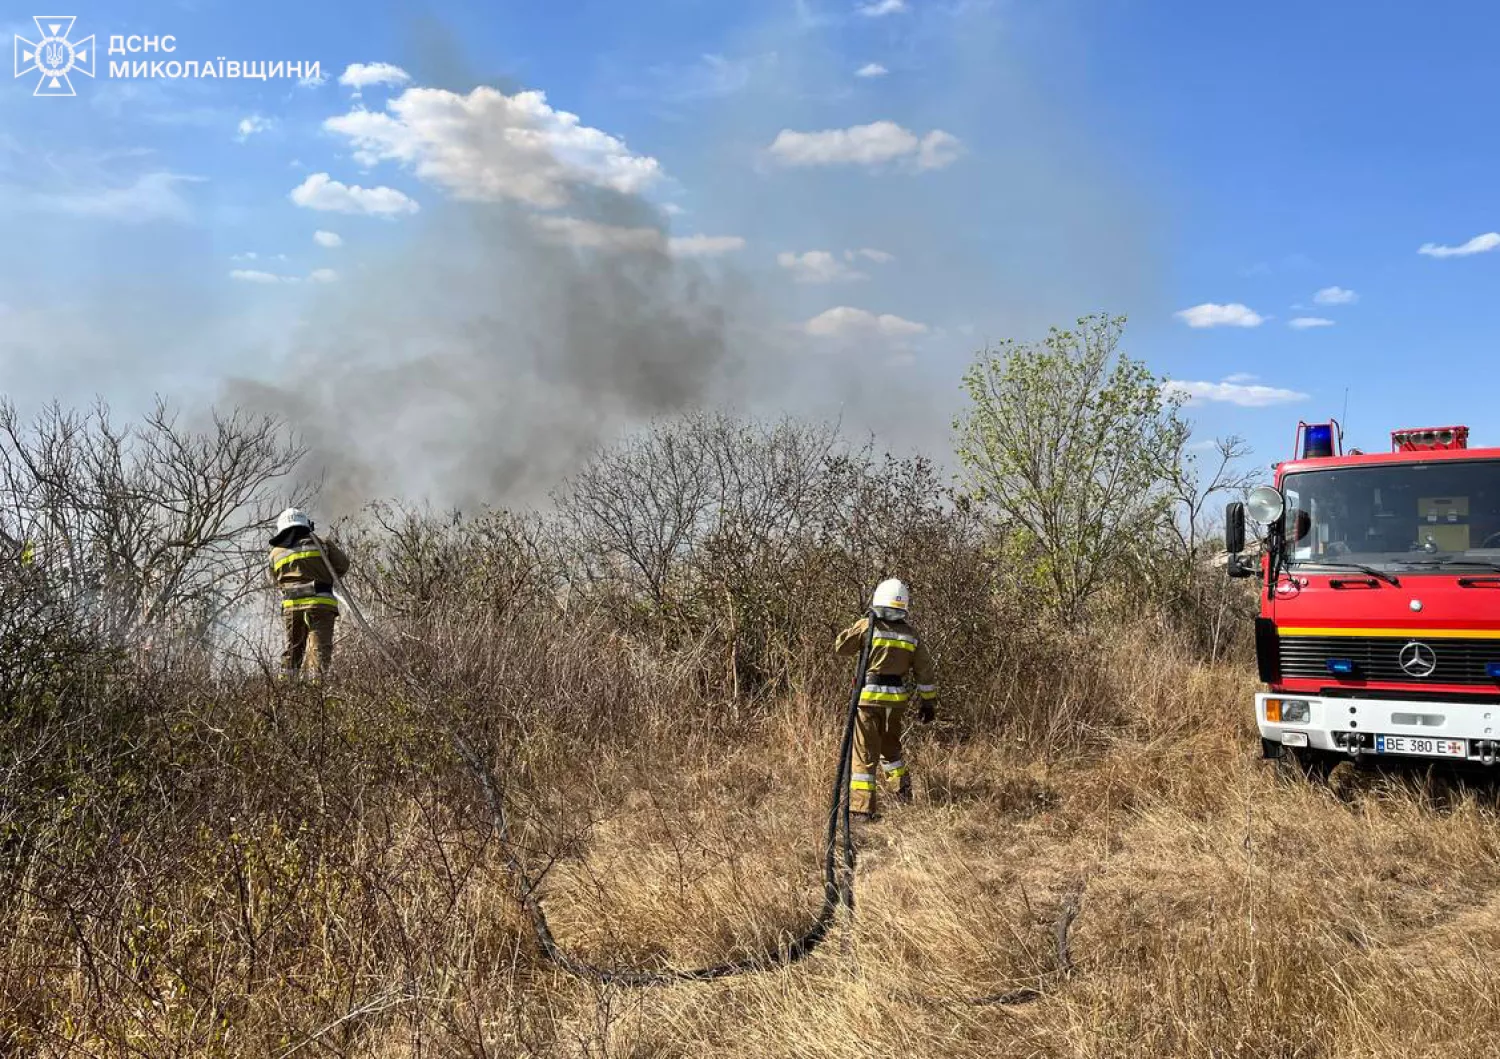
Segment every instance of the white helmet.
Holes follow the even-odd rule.
[[[286,531],[295,527],[300,527],[311,531],[313,527],[313,522],[302,510],[294,508],[287,508],[277,517],[276,526],[272,539],[273,541],[281,537]]]
[[[902,580],[892,578],[882,581],[875,589],[872,599],[872,608],[878,616],[890,620],[898,620],[904,617],[910,605],[910,593],[908,587]]]

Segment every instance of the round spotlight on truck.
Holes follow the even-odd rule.
[[[1252,520],[1262,524],[1270,524],[1280,519],[1284,511],[1285,503],[1281,493],[1274,486],[1264,485],[1251,490],[1247,497],[1246,512]]]

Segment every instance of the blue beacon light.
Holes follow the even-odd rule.
[[[1303,458],[1318,458],[1331,457],[1334,453],[1333,424],[1309,424],[1306,429],[1304,443]]]

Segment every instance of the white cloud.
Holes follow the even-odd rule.
[[[580,123],[578,116],[549,107],[543,92],[528,91],[509,96],[483,85],[464,95],[432,88],[410,88],[388,103],[384,113],[359,109],[324,121],[325,128],[348,137],[356,150],[356,159],[367,166],[389,159],[412,167],[419,177],[448,190],[460,199],[484,201],[511,199],[542,208],[558,208],[572,201],[572,185],[587,184],[629,194],[640,193],[660,180],[663,171],[655,158],[633,154],[621,140]]]
[[[316,77],[310,76],[306,76],[299,78],[298,83],[299,87],[310,88],[319,87],[327,83],[328,79],[327,75],[321,73],[321,66]]]
[[[871,62],[858,69],[855,73],[855,77],[866,78],[876,78],[884,76],[889,73],[888,69],[880,63]]]
[[[245,252],[247,253],[236,254],[231,256],[231,260],[239,262],[255,261],[258,257],[257,253],[253,252]]]
[[[873,0],[857,8],[858,12],[865,17],[876,18],[907,12],[909,8],[905,0]]]
[[[402,69],[389,63],[380,62],[369,64],[357,63],[349,64],[337,80],[339,84],[353,88],[357,94],[365,87],[376,84],[400,85],[411,81],[410,75]]]
[[[1335,321],[1330,319],[1318,317],[1295,317],[1288,322],[1288,326],[1294,329],[1301,330],[1335,326]]]
[[[880,121],[850,128],[805,132],[783,129],[768,149],[771,156],[786,166],[819,166],[849,164],[873,166],[901,159],[912,160],[918,169],[937,169],[952,163],[961,154],[961,143],[957,138],[942,130],[935,130],[922,137],[891,121]]]
[[[737,236],[711,236],[700,234],[670,238],[668,242],[669,248],[673,254],[688,257],[709,257],[718,256],[743,249],[745,245],[744,238]]]
[[[237,139],[241,142],[246,141],[250,136],[270,130],[275,124],[274,120],[266,118],[258,114],[254,114],[241,119],[237,126],[238,132]]]
[[[1321,305],[1338,305],[1351,304],[1357,302],[1359,296],[1355,291],[1335,286],[1320,289],[1313,297],[1314,302]]]
[[[1186,397],[1188,405],[1206,402],[1228,403],[1243,407],[1264,407],[1307,400],[1308,394],[1246,381],[1255,376],[1235,375],[1220,382],[1190,381],[1169,381],[1163,388],[1170,393],[1179,393]]]
[[[868,275],[852,268],[829,251],[815,250],[800,254],[785,252],[777,254],[777,262],[780,267],[791,272],[797,282],[811,284],[822,284],[838,282],[849,282],[869,279]]]
[[[685,214],[686,210],[681,206],[675,203],[668,202],[661,205],[660,208],[664,214],[675,217]]]
[[[294,203],[305,208],[343,213],[391,216],[401,213],[413,213],[419,210],[418,204],[399,190],[382,186],[364,188],[357,185],[349,186],[331,179],[328,173],[317,173],[311,175],[288,195]]]
[[[808,251],[800,254],[785,252],[777,254],[777,262],[780,267],[791,272],[798,282],[814,284],[868,280],[868,274],[851,267],[852,263],[861,259],[885,265],[895,260],[894,255],[876,249],[864,248],[857,250],[844,250],[841,261],[834,253],[820,250]]]
[[[803,327],[807,334],[818,337],[851,339],[856,338],[896,338],[911,337],[927,333],[929,329],[927,325],[889,314],[878,315],[863,309],[841,306],[830,309],[807,321]]]
[[[1470,255],[1490,251],[1500,247],[1500,233],[1490,232],[1475,237],[1456,247],[1426,243],[1419,248],[1418,254],[1439,258]]]
[[[314,233],[313,239],[320,246],[326,248],[337,248],[343,246],[343,240],[339,234],[332,232],[323,230],[319,230]]]
[[[198,182],[202,179],[168,172],[142,174],[130,187],[98,190],[35,194],[28,199],[34,207],[42,211],[113,220],[129,223],[141,223],[158,220],[186,221],[190,215],[189,205],[177,188],[184,183]]]
[[[236,269],[230,271],[229,276],[232,280],[262,285],[297,284],[302,282],[302,278],[297,276],[283,275],[256,269]],[[337,272],[331,269],[322,268],[313,271],[307,277],[308,281],[316,283],[334,283],[338,278]]]
[[[917,165],[920,170],[940,169],[952,164],[962,154],[962,145],[958,137],[941,130],[934,130],[922,139],[918,156]]]
[[[1175,313],[1174,315],[1194,328],[1208,328],[1222,326],[1249,328],[1257,327],[1264,322],[1265,318],[1240,303],[1223,304],[1205,303]]]

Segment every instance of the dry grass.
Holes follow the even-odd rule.
[[[1040,745],[966,725],[915,731],[911,743],[917,799],[861,832],[856,909],[809,960],[790,969],[710,984],[630,991],[572,979],[539,960],[474,792],[408,724],[405,708],[368,697],[378,679],[329,701],[252,692],[174,729],[217,749],[183,757],[173,798],[199,784],[191,822],[126,821],[100,849],[69,854],[67,822],[37,837],[16,891],[6,899],[0,954],[0,1038],[15,1055],[522,1055],[624,1057],[956,1055],[1110,1057],[1126,1055],[1340,1057],[1489,1055],[1500,980],[1490,949],[1500,938],[1500,825],[1492,794],[1377,783],[1352,800],[1282,777],[1258,758],[1245,710],[1254,676],[1238,666],[1206,667],[1130,640],[1094,656],[1103,722],[1085,737]],[[665,692],[593,729],[537,708],[501,763],[557,937],[575,953],[600,963],[693,965],[763,948],[807,922],[820,901],[819,844],[838,707],[802,693],[738,717],[673,709]],[[1058,977],[1053,933],[1062,903],[1081,882],[1083,902],[1070,939],[1076,974]],[[1047,994],[1025,1007],[974,1006],[968,999],[1030,985]],[[64,894],[56,866],[88,863],[96,884]],[[551,654],[545,678],[563,689],[574,679]],[[648,666],[647,685],[674,679]]]
[[[1486,943],[1500,924],[1500,821],[1474,797],[1440,809],[1410,787],[1373,793],[1351,808],[1325,791],[1284,783],[1248,752],[1238,724],[1243,697],[1215,706],[1200,699],[1198,724],[1174,725],[1177,742],[1125,738],[1097,758],[1039,767],[1004,746],[945,748],[920,739],[918,799],[864,834],[856,913],[835,943],[801,968],[753,979],[610,998],[606,1033],[601,997],[579,998],[567,1021],[582,1054],[851,1056],[875,1053],[1083,1056],[1158,1055],[1391,1056],[1492,1053],[1487,1021],[1497,985]],[[584,859],[551,882],[551,904],[563,938],[590,956],[654,953],[662,943],[678,961],[708,958],[767,925],[787,925],[788,877],[801,875],[804,908],[813,902],[812,807],[789,791],[747,812],[745,790],[714,775],[705,769],[678,776],[677,807],[626,808],[595,832]],[[968,1006],[965,998],[1042,981],[1053,971],[1052,923],[1068,888],[1086,879],[1083,909],[1072,937],[1078,975],[1041,1002],[1016,1010]],[[786,741],[755,746],[754,760],[789,764]],[[702,865],[684,872],[677,851],[684,841]]]

